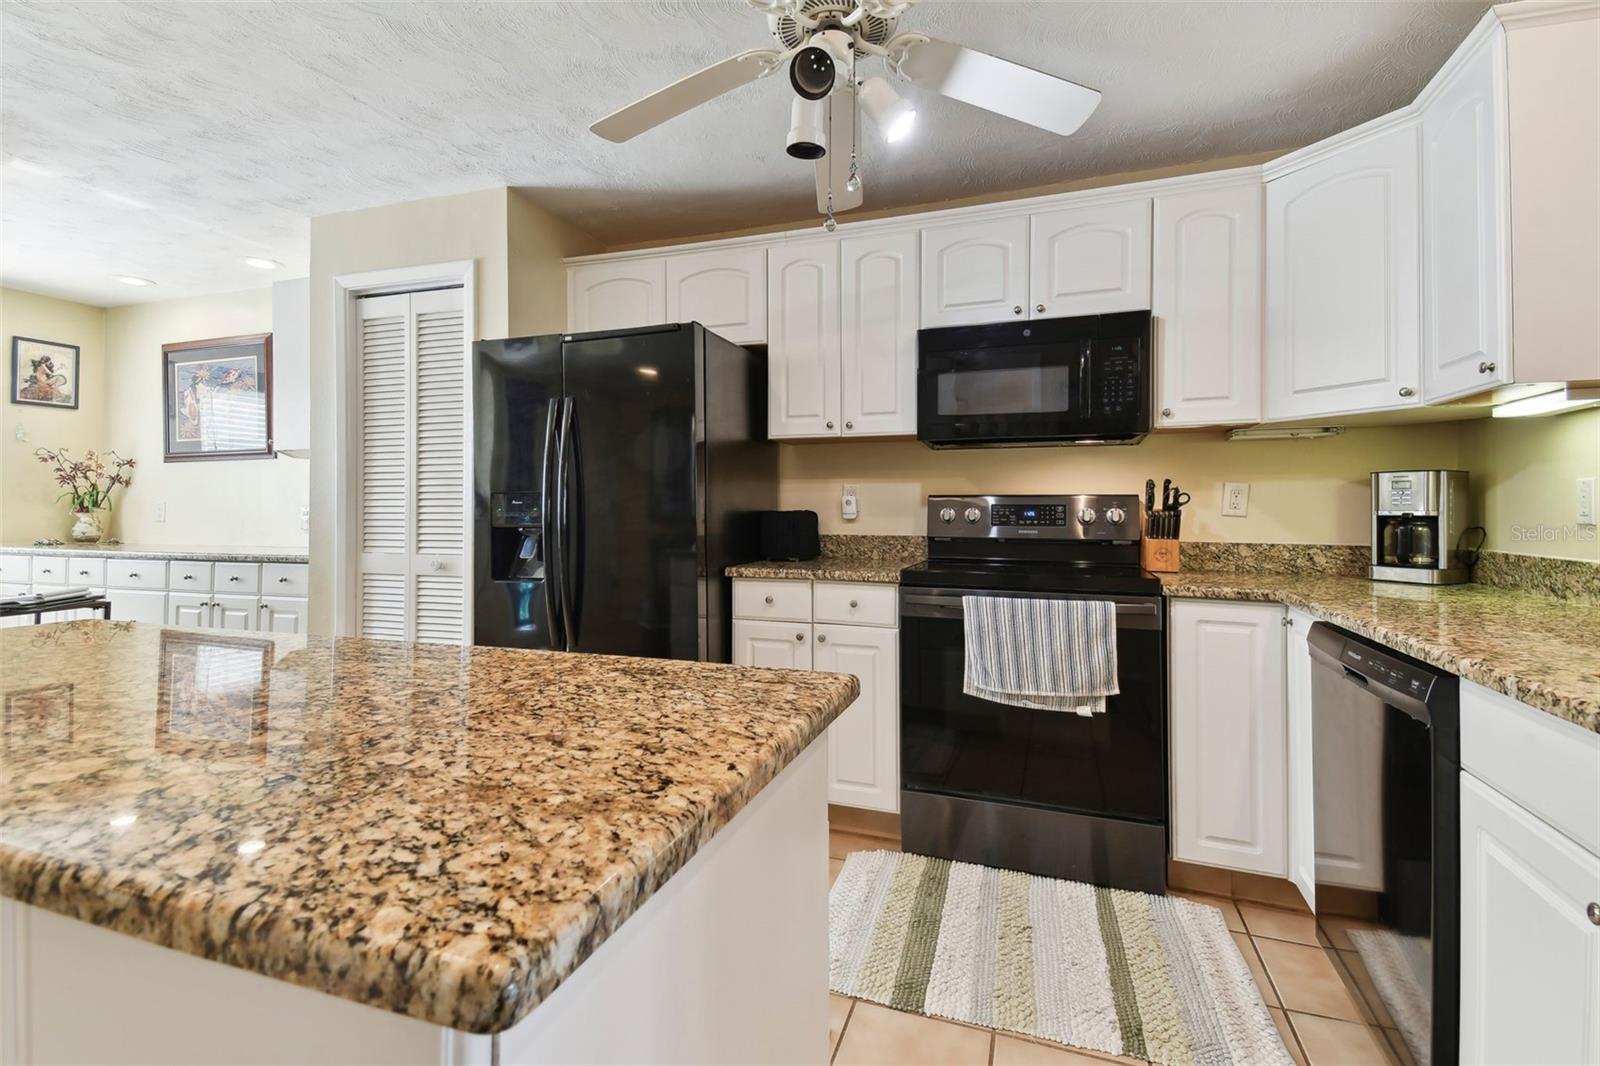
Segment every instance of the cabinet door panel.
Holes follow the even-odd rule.
[[[841,243],[841,408],[844,436],[912,434],[916,433],[916,385],[918,306],[917,234],[910,232],[844,239]]]
[[[947,224],[924,229],[921,234],[921,324],[925,328],[1016,320],[1026,316],[1028,291],[1028,218],[1020,217]]]
[[[1030,316],[1056,317],[1150,308],[1151,284],[1151,200],[1141,199],[1126,202],[1065,209],[1030,217]]]
[[[171,625],[193,627],[209,627],[211,623],[211,602],[209,594],[173,592],[167,595],[167,615],[166,622]]]
[[[829,728],[829,802],[893,812],[898,812],[898,635],[895,630],[852,626],[817,625],[815,629],[814,666],[819,671],[852,674],[858,678],[862,693]]]
[[[813,654],[810,624],[735,620],[733,628],[733,661],[734,665],[803,670],[812,670]]]
[[[1180,600],[1170,609],[1170,698],[1173,853],[1176,859],[1286,877],[1286,805],[1283,608],[1273,604]]]
[[[124,590],[110,587],[107,591],[107,597],[111,603],[111,616],[113,620],[163,624],[167,623],[167,593],[160,591]],[[200,600],[205,597],[193,597]]]
[[[839,242],[833,239],[775,246],[770,250],[768,266],[769,345],[768,350],[769,403],[769,437],[839,435],[840,326],[839,311]]]
[[[1291,608],[1286,611],[1285,668],[1285,699],[1287,742],[1287,875],[1300,891],[1308,907],[1315,911],[1316,856],[1314,785],[1312,692],[1312,667],[1307,636],[1314,619],[1303,611]]]
[[[241,631],[251,631],[256,629],[260,602],[255,596],[213,595],[212,600],[212,615],[210,624],[217,628]]]
[[[1265,414],[1268,421],[1411,407],[1420,403],[1420,275],[1418,129],[1411,122],[1267,182],[1267,329]]]
[[[1158,405],[1157,426],[1249,424],[1260,421],[1261,191],[1258,183],[1242,186],[1158,196],[1154,205],[1154,269],[1152,303],[1155,325]]]
[[[1600,1059],[1600,928],[1590,920],[1585,910],[1600,901],[1600,860],[1471,775],[1461,774],[1461,1061],[1472,1063],[1594,1063]]]
[[[575,265],[568,269],[568,332],[585,332],[661,324],[666,321],[666,273],[665,256],[651,258]]]
[[[666,260],[666,320],[672,322],[697,322],[726,339],[741,345],[767,343],[767,250],[763,245],[669,256]]]
[[[1479,391],[1512,381],[1509,336],[1509,202],[1505,80],[1504,31],[1496,27],[1425,109],[1422,124],[1424,338],[1423,395],[1428,403]]]
[[[262,631],[275,633],[298,634],[306,632],[307,601],[295,599],[263,598],[260,602],[257,627]]]

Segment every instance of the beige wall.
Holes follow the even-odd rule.
[[[1460,458],[1456,424],[1359,429],[1328,439],[1230,442],[1222,432],[1155,434],[1136,446],[931,450],[916,442],[833,443],[783,446],[780,460],[781,506],[817,510],[824,533],[917,534],[925,532],[925,496],[946,493],[1142,493],[1145,480],[1170,478],[1194,497],[1184,516],[1184,539],[1266,542],[1367,543],[1370,471],[1401,466],[1455,466]],[[1223,482],[1240,481],[1250,483],[1249,514],[1243,518],[1222,518],[1219,513]],[[845,483],[857,486],[861,517],[850,523],[840,518],[838,498]]]
[[[309,497],[309,463],[293,458],[164,463],[162,344],[272,331],[271,288],[113,308],[106,310],[106,393],[105,432],[120,453],[139,459],[135,479],[116,509],[115,533],[130,543],[148,545],[259,546],[304,546],[308,535],[301,529],[300,512]],[[166,521],[157,521],[157,505],[166,505]]]
[[[1600,476],[1600,409],[1553,416],[1509,419],[1489,419],[1462,424],[1462,465],[1471,472],[1480,522],[1486,527],[1487,547],[1493,550],[1600,562],[1600,543],[1595,526],[1576,527],[1576,478]]]
[[[482,339],[560,331],[565,325],[565,275],[561,257],[599,250],[598,242],[544,211],[525,192],[501,188],[319,217],[311,219],[311,366],[333,367],[337,354],[333,280],[341,275],[470,259],[476,263],[476,333]],[[312,459],[310,548],[312,572],[311,627],[319,633],[333,630],[334,616],[333,581],[337,412],[333,388],[312,388],[311,417]]]
[[[104,309],[11,289],[0,289],[0,343],[3,347],[4,365],[0,375],[6,394],[0,404],[0,543],[25,543],[41,537],[65,538],[72,523],[66,502],[56,500],[61,490],[53,482],[48,468],[36,461],[34,449],[66,447],[80,457],[86,449],[107,450],[114,445],[104,426],[108,394],[104,382],[105,316]],[[80,346],[79,406],[75,411],[10,403],[12,337],[16,335]],[[27,437],[17,440],[19,430]]]

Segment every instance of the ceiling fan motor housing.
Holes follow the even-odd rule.
[[[837,25],[857,7],[855,0],[802,0],[799,9],[805,16],[821,24],[822,28]],[[813,34],[820,31],[804,29],[791,15],[768,15],[769,27],[780,48],[786,50],[801,45]],[[868,14],[854,28],[854,33],[870,44],[881,46],[892,36],[897,20]]]

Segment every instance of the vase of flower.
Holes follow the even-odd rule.
[[[90,510],[75,511],[75,520],[70,533],[71,537],[75,542],[84,543],[94,543],[99,541],[103,535],[103,530],[98,512]]]
[[[58,499],[69,500],[74,517],[71,535],[73,540],[82,543],[98,542],[104,534],[101,511],[111,511],[113,489],[131,484],[131,473],[136,461],[122,458],[114,452],[107,452],[103,458],[91,449],[80,459],[71,458],[66,449],[54,450],[40,448],[35,453],[39,461],[53,467],[56,482],[65,489]]]

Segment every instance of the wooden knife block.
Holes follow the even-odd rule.
[[[1155,573],[1164,573],[1177,572],[1180,568],[1180,541],[1176,539],[1157,539],[1146,536],[1141,540],[1141,565],[1145,570]]]

